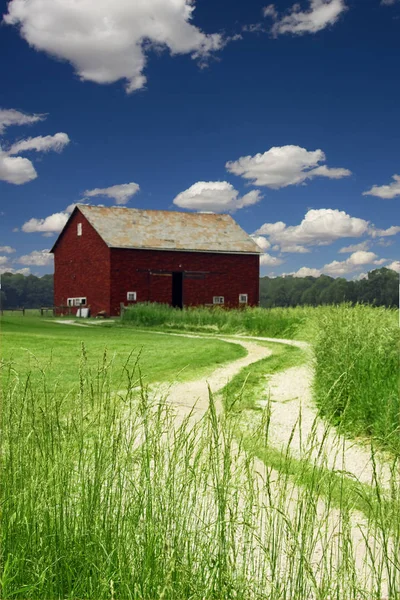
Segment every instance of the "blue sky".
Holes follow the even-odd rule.
[[[1,61],[0,114],[0,269],[44,274],[53,270],[46,250],[51,247],[73,204],[80,201],[140,208],[229,212],[263,246],[262,274],[326,274],[356,278],[383,264],[400,272],[400,77],[400,0],[301,0],[295,7],[291,1],[231,0],[93,0],[14,0],[1,4],[0,53],[10,59]]]

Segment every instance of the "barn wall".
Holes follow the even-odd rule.
[[[110,309],[110,251],[108,247],[80,211],[76,210],[68,223],[57,244],[54,252],[55,260],[54,288],[55,306],[66,305],[69,297],[87,297],[87,305],[90,306],[91,314],[96,314],[104,309],[109,315]],[[77,235],[77,223],[82,223],[82,236]]]
[[[111,315],[118,315],[121,302],[127,305],[127,291],[137,291],[137,302],[160,302],[170,304],[172,297],[172,276],[167,274],[149,274],[150,270],[171,271],[200,271],[207,272],[204,279],[184,278],[184,306],[212,304],[214,296],[225,296],[225,306],[239,307],[239,294],[248,293],[249,305],[257,305],[259,301],[259,257],[251,255],[236,255],[187,252],[111,249]]]

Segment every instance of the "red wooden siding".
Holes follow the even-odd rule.
[[[170,304],[172,297],[172,279],[171,272],[193,272],[185,275],[183,286],[183,301],[185,306],[213,304],[213,296],[224,296],[226,306],[239,307],[239,294],[248,294],[248,305],[257,305],[259,301],[259,255],[249,255],[215,254],[189,252],[111,249],[111,314],[118,314],[121,301],[127,305],[127,291],[137,291],[137,302],[151,301]],[[199,271],[204,273],[204,279],[197,279]]]
[[[86,219],[79,211],[75,211],[59,239],[54,252],[55,257],[54,294],[55,306],[63,306],[67,304],[67,299],[71,297],[85,297],[93,315],[104,310],[110,315],[110,250]],[[77,235],[77,223],[82,223],[82,236]]]

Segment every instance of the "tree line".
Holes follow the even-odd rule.
[[[1,275],[1,285],[0,300],[2,309],[29,308],[49,307],[53,306],[54,289],[53,280],[53,275],[49,274],[42,277],[38,277],[33,275],[25,276],[21,274],[5,273]]]
[[[315,306],[325,304],[339,304],[344,302],[369,304],[378,306],[393,307],[399,307],[399,276],[395,271],[385,268],[381,268],[369,272],[367,278],[356,281],[350,281],[343,278],[333,278],[324,274],[317,278],[311,276],[300,278],[290,276],[271,278],[263,276],[260,280],[260,304],[264,307],[286,307],[304,305]]]
[[[397,273],[387,268],[381,268],[369,272],[367,278],[356,281],[349,281],[343,278],[334,278],[327,276],[298,278],[290,276],[272,278],[263,276],[260,280],[260,302],[262,307],[272,307],[277,306],[284,307],[304,305],[337,304],[344,302],[359,303],[365,303],[379,306],[394,307],[399,307],[399,277]],[[48,307],[53,306],[53,275],[49,274],[42,277],[37,277],[33,275],[25,276],[21,274],[4,273],[1,277],[1,283],[0,302],[3,309]]]

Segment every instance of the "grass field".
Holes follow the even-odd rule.
[[[31,377],[40,378],[42,373],[46,372],[46,381],[49,386],[58,383],[64,390],[77,383],[77,373],[80,364],[83,343],[88,362],[88,367],[97,371],[103,364],[106,350],[106,364],[112,364],[112,387],[118,390],[123,388],[124,374],[126,368],[133,365],[140,353],[140,368],[144,382],[179,380],[192,379],[203,376],[214,369],[216,365],[239,358],[245,354],[244,350],[236,344],[230,344],[218,340],[192,339],[170,336],[162,336],[149,332],[140,332],[129,329],[117,328],[104,324],[85,328],[59,324],[51,320],[43,319],[32,313],[25,317],[5,315],[0,321],[2,342],[1,347],[1,356],[4,374],[4,366],[9,366],[21,376],[31,373]]]
[[[400,495],[396,449],[392,442],[397,434],[395,385],[398,380],[396,312],[365,308],[325,307],[320,310],[235,312],[210,311],[186,322],[181,313],[158,307],[152,318],[151,307],[142,307],[142,316],[123,325],[111,323],[84,328],[62,325],[33,316],[4,316],[1,323],[2,345],[0,516],[0,597],[33,600],[333,600],[400,599]],[[214,332],[249,332],[277,337],[290,334],[312,341],[316,374],[316,400],[331,419],[339,419],[334,403],[354,406],[355,415],[363,414],[364,392],[369,388],[366,404],[379,403],[379,410],[342,423],[347,435],[369,435],[375,443],[388,443],[378,425],[390,397],[385,422],[391,442],[393,477],[388,489],[378,479],[369,487],[341,472],[335,472],[306,456],[297,461],[288,452],[276,450],[269,429],[269,409],[259,410],[252,431],[243,425],[241,413],[256,410],[254,401],[265,388],[265,375],[300,364],[310,358],[298,348],[270,345],[273,355],[242,370],[224,389],[225,414],[218,415],[212,396],[207,414],[194,427],[187,421],[177,428],[169,404],[151,394],[143,383],[203,378],[217,366],[243,356],[242,347],[216,339]],[[208,335],[189,339],[137,329],[133,324],[167,330],[193,328]],[[260,457],[267,469],[261,477],[252,463],[252,456]],[[326,378],[327,391],[322,388],[321,378]]]

